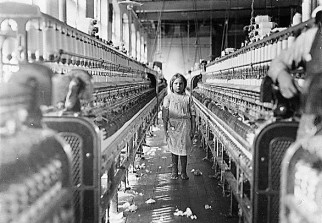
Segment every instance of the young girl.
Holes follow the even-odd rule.
[[[185,91],[187,85],[187,81],[183,75],[176,73],[172,78],[170,82],[170,88],[171,92],[164,98],[163,105],[162,114],[165,134],[169,150],[171,151],[172,155],[172,172],[171,179],[178,179],[178,160],[180,155],[181,167],[181,178],[184,180],[190,179],[187,175],[186,169],[187,165],[187,151],[191,146],[191,140],[193,136],[195,129],[195,111],[193,103],[192,98],[187,95]]]

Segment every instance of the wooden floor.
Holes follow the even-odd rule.
[[[191,222],[206,223],[211,222],[222,223],[220,222],[235,223],[239,222],[237,217],[230,217],[229,212],[230,197],[223,197],[223,193],[218,181],[214,176],[215,174],[211,167],[213,165],[208,160],[204,160],[205,152],[200,146],[199,140],[194,145],[188,157],[188,170],[189,180],[184,181],[180,179],[171,181],[170,176],[171,153],[168,152],[164,137],[163,128],[161,124],[153,128],[152,137],[147,137],[143,158],[137,160],[136,166],[142,166],[134,173],[129,173],[129,184],[130,190],[120,191],[118,195],[118,218],[111,219],[112,223],[116,222],[131,223],[140,223],[183,222],[181,223]],[[192,219],[185,216],[175,216],[176,210],[182,210],[184,213],[188,207],[198,219]],[[190,170],[201,170],[202,175],[196,176]],[[150,199],[154,199],[155,203],[149,204],[145,202]],[[133,208],[138,210],[131,212],[129,209],[129,204]],[[207,210],[206,205],[212,207]]]

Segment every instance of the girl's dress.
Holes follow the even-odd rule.
[[[187,156],[187,149],[191,147],[191,139],[190,135],[191,131],[191,116],[195,114],[195,110],[193,102],[191,97],[186,94],[176,94],[171,92],[164,98],[163,105],[164,109],[169,110],[165,115],[169,117],[165,117],[168,122],[168,136],[169,136],[167,141],[168,147],[171,153],[182,156]]]

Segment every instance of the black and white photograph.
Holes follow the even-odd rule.
[[[322,223],[322,0],[0,0],[0,223],[244,223]]]

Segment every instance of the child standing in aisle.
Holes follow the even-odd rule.
[[[164,129],[167,143],[169,149],[172,154],[172,170],[171,179],[178,179],[178,161],[180,155],[181,169],[181,178],[184,180],[190,179],[189,178],[186,171],[187,163],[187,153],[188,149],[192,146],[192,138],[195,131],[195,111],[193,102],[191,97],[185,93],[187,81],[183,75],[176,73],[170,81],[170,88],[171,92],[164,98],[163,105],[162,113]]]

